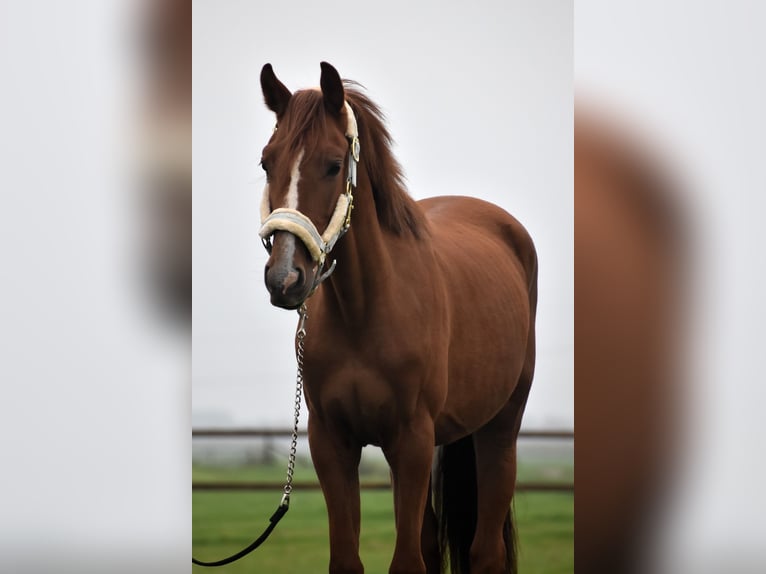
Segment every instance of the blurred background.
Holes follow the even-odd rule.
[[[764,82],[762,69],[764,7],[748,2],[655,2],[619,6],[604,2],[578,2],[575,11],[575,365],[577,571],[646,572],[761,572],[766,564],[759,521],[764,509],[764,463],[754,454],[764,429],[760,409],[764,396],[758,346],[762,338],[764,265],[759,253],[764,239],[760,216],[763,204]]]
[[[186,572],[191,551],[190,463],[190,259],[191,163],[190,4],[184,1],[26,2],[0,1],[0,251],[2,260],[0,310],[0,551],[5,572]]]
[[[535,8],[501,4],[461,7],[429,3],[421,20],[390,6],[338,10],[340,33],[323,35],[329,48],[319,54],[292,32],[295,20],[321,20],[316,8],[253,8],[246,2],[194,3],[180,0],[36,2],[0,1],[0,249],[3,258],[0,309],[0,449],[0,546],[9,572],[186,572],[191,551],[192,407],[197,425],[249,425],[258,400],[239,390],[259,354],[246,322],[255,315],[261,289],[256,213],[246,207],[259,196],[258,153],[272,122],[260,103],[256,73],[267,60],[290,88],[315,84],[320,59],[332,60],[344,76],[360,80],[384,107],[415,196],[475,186],[514,194],[489,196],[524,220],[548,259],[548,300],[561,302],[544,321],[548,357],[563,356],[538,373],[527,424],[559,426],[576,420],[576,572],[763,572],[766,559],[762,544],[765,470],[758,442],[764,431],[761,363],[763,270],[764,113],[763,38],[764,7],[752,2],[645,2],[639,6],[590,1],[541,3]],[[449,136],[459,128],[492,132],[493,122],[526,135],[487,151],[516,181],[496,188],[483,162],[451,148]],[[289,345],[295,318],[271,309],[272,316],[249,328],[268,326],[275,363],[290,365]],[[378,29],[388,37],[418,39],[395,68],[364,44]],[[198,219],[197,176],[202,189],[240,194],[242,212],[229,221],[230,202],[209,195]],[[496,110],[473,90],[457,91],[478,81],[522,105]],[[573,68],[577,111],[547,117],[570,89]],[[194,140],[196,161],[191,160],[191,121],[198,108],[210,140]],[[192,216],[194,220],[194,369],[190,364]],[[193,66],[216,73],[191,104]],[[441,121],[455,91],[467,94],[453,125]],[[197,161],[197,144],[202,159],[223,155],[236,169],[220,172]],[[558,158],[572,157],[575,165],[529,163],[538,149]],[[215,404],[217,380],[245,407]],[[199,328],[207,358],[197,358],[198,298],[220,308],[200,307]],[[224,279],[197,276],[197,256]],[[574,260],[574,319],[565,295],[572,268]],[[199,33],[222,28],[231,41],[217,43]],[[430,89],[439,93],[444,105],[411,97]],[[566,123],[576,136],[567,144],[557,131]],[[530,518],[542,505],[536,501],[520,511]],[[235,507],[255,515],[250,499]],[[576,239],[573,247],[555,239],[568,234]],[[227,29],[230,11],[244,17]],[[212,241],[197,248],[197,230]],[[192,175],[195,183],[194,213],[190,216]],[[540,211],[562,217],[546,224]],[[290,394],[291,370],[281,393]],[[349,49],[351,29],[360,47]],[[227,244],[253,251],[229,252]]]

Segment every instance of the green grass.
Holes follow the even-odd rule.
[[[321,491],[294,491],[291,500],[291,509],[266,542],[251,555],[233,564],[216,569],[218,573],[310,574],[327,572],[329,556],[326,511]],[[279,502],[281,493],[277,490],[273,492],[219,492],[197,491],[193,493],[193,545],[195,557],[202,560],[218,559],[240,550],[261,533]],[[571,574],[573,570],[573,520],[574,502],[572,493],[517,493],[515,511],[520,547],[519,569],[522,574]],[[394,529],[391,491],[362,491],[362,514],[361,553],[366,574],[382,574],[387,573],[393,550]],[[272,469],[239,469],[232,475],[233,468],[225,473],[228,479],[251,480],[273,479]],[[194,478],[199,481],[218,477],[204,476],[205,469],[195,469]],[[194,565],[193,573],[200,574],[209,570]],[[256,476],[259,472],[269,476]],[[301,472],[310,472],[305,467]]]

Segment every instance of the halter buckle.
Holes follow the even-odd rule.
[[[346,195],[348,199],[348,203],[346,215],[343,225],[343,229],[344,233],[350,228],[352,211],[353,211],[354,205],[353,187],[351,181],[347,179],[346,190]]]

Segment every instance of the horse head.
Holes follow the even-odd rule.
[[[342,80],[334,67],[322,62],[320,89],[303,90],[292,94],[277,78],[270,64],[266,64],[261,71],[261,86],[267,107],[276,114],[277,125],[262,153],[261,163],[267,178],[261,208],[262,227],[259,233],[270,255],[265,268],[265,281],[273,305],[289,309],[298,308],[333,270],[334,263],[325,269],[327,255],[349,226],[352,206],[352,193],[356,183],[356,164],[359,158],[359,144],[355,115],[346,101]]]

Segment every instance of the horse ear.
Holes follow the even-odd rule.
[[[292,94],[276,76],[270,63],[266,63],[262,68],[260,78],[262,90],[267,107],[276,114],[278,119],[282,117],[286,109]]]
[[[326,62],[321,62],[321,75],[320,84],[326,109],[333,115],[340,115],[345,103],[345,95],[342,81],[339,74],[335,68]]]

